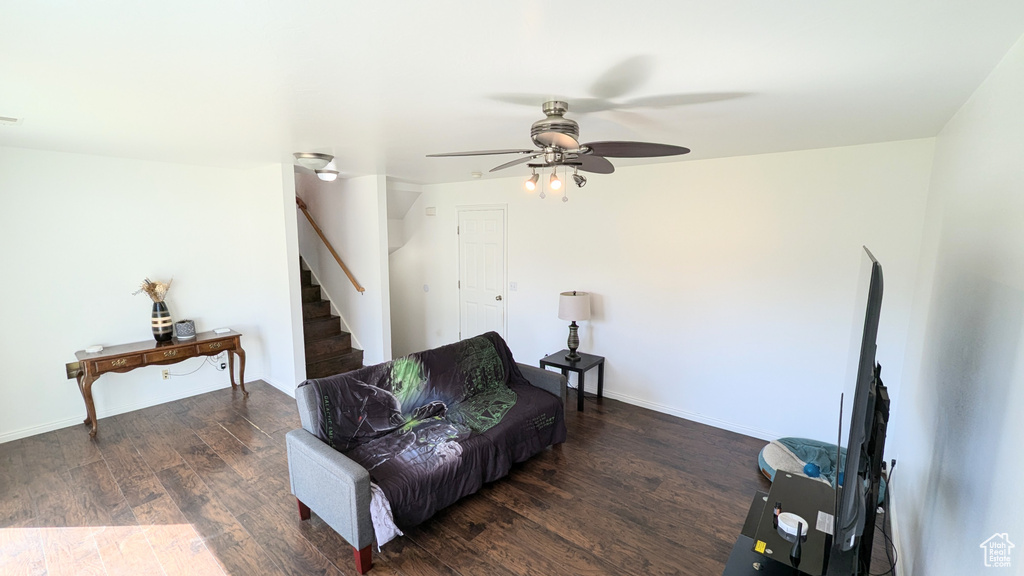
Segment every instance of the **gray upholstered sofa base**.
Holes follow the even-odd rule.
[[[321,441],[312,432],[313,417],[318,407],[317,399],[312,396],[312,386],[297,388],[296,399],[302,428],[287,432],[286,439],[291,491],[297,497],[300,520],[308,520],[312,511],[353,546],[357,570],[362,574],[370,569],[372,561],[371,546],[375,538],[370,513],[370,474],[361,466]],[[560,374],[521,364],[517,365],[531,384],[560,397],[564,405],[566,398],[566,378]]]

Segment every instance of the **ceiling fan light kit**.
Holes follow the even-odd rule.
[[[299,164],[311,170],[321,170],[327,167],[327,166],[334,158],[332,155],[323,153],[298,152],[293,154]]]
[[[428,157],[443,157],[516,154],[524,156],[492,168],[490,173],[525,163],[533,172],[524,184],[525,189],[531,192],[537,188],[538,180],[537,169],[552,168],[548,185],[552,191],[564,190],[562,181],[557,174],[558,167],[573,168],[573,181],[580,188],[586,184],[587,178],[578,171],[602,174],[612,174],[615,168],[607,158],[612,157],[630,158],[661,157],[688,154],[690,149],[680,146],[643,142],[621,141],[608,141],[579,144],[579,125],[576,121],[563,117],[570,107],[565,101],[552,100],[543,103],[542,110],[546,117],[533,123],[531,127],[531,137],[538,150],[507,149],[429,154]],[[545,195],[542,188],[539,197],[543,199]],[[569,200],[563,192],[563,203]]]
[[[557,171],[553,170],[550,177],[549,181],[549,185],[552,191],[556,191],[560,190],[562,186],[562,181],[557,175]]]
[[[529,192],[532,192],[536,190],[539,177],[534,168],[532,175],[528,178],[524,184],[524,188]]]
[[[574,170],[572,177],[574,181],[578,188],[582,188],[587,183],[587,179],[585,176],[578,174],[578,168]]]

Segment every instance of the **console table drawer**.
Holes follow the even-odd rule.
[[[172,361],[176,361],[197,355],[195,349],[190,347],[182,347],[168,350],[149,352],[144,355],[144,361],[148,364]]]
[[[218,353],[223,351],[234,350],[234,341],[230,339],[224,340],[209,342],[205,342],[201,343],[196,346],[199,354]]]
[[[95,362],[96,369],[95,372],[100,373],[111,371],[127,369],[137,367],[142,364],[142,359],[138,356],[130,356],[120,358],[106,359]]]

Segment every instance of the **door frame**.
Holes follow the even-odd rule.
[[[503,228],[503,259],[502,276],[503,280],[502,293],[503,321],[501,337],[507,341],[507,336],[509,320],[508,293],[508,204],[486,204],[456,205],[455,216],[455,225],[457,229],[455,247],[456,295],[458,314],[458,326],[457,330],[460,342],[463,338],[461,332],[462,322],[461,287],[460,283],[461,277],[461,242],[458,230],[463,212],[500,210],[502,214]]]

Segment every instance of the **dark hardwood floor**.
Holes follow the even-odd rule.
[[[354,574],[352,548],[317,517],[301,523],[289,487],[284,434],[299,425],[294,400],[259,380],[248,384],[249,398],[227,389],[100,420],[97,440],[90,441],[86,426],[76,426],[0,445],[0,574]],[[599,403],[588,398],[585,413],[567,409],[569,440],[514,468],[510,476],[455,504],[375,553],[372,575],[489,576],[609,574],[717,576],[721,573],[755,490],[770,487],[755,465],[763,441],[606,399]],[[572,391],[568,407],[576,406]]]

